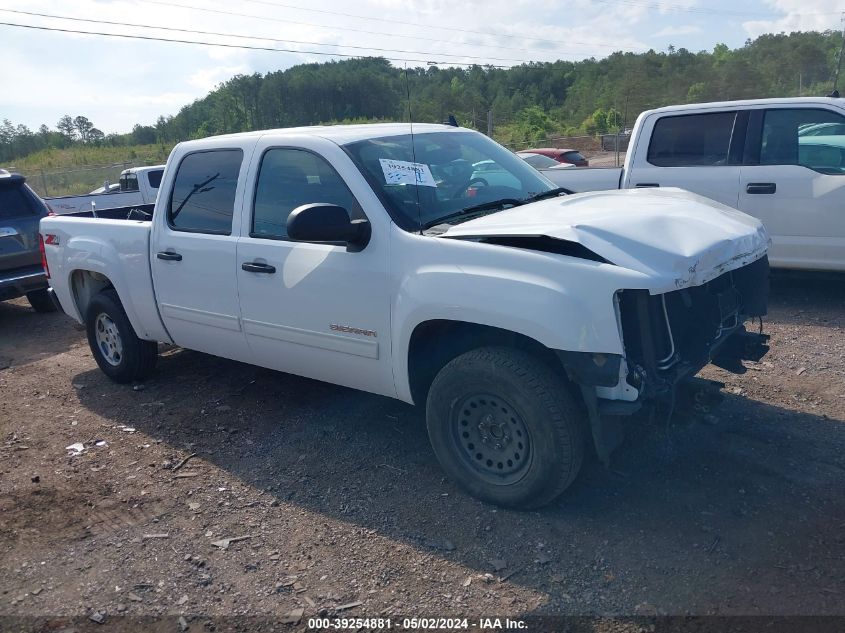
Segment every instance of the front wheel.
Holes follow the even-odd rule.
[[[551,502],[572,483],[580,469],[584,457],[583,415],[570,394],[563,378],[537,358],[516,349],[490,347],[473,350],[455,358],[440,371],[433,382],[427,400],[427,427],[434,451],[449,477],[477,498],[505,507],[536,508]]]
[[[115,290],[109,289],[98,294],[92,299],[87,311],[86,326],[88,341],[94,357],[101,370],[112,379],[121,384],[145,378],[153,371],[157,358],[157,346],[155,342],[143,340],[138,338],[124,310]]]

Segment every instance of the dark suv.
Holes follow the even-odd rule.
[[[12,299],[25,295],[33,308],[38,312],[52,312],[56,308],[48,292],[48,282],[42,262],[39,244],[39,220],[50,213],[48,206],[26,185],[24,176],[0,170],[0,300]]]

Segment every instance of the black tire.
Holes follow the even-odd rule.
[[[48,290],[45,288],[40,290],[32,291],[25,294],[30,304],[35,311],[39,313],[44,313],[55,312],[57,309],[52,299],[49,295]]]
[[[455,358],[440,371],[431,385],[427,400],[427,426],[433,449],[448,476],[476,498],[502,506],[527,509],[546,505],[561,494],[573,481],[581,468],[584,456],[584,414],[573,398],[564,379],[541,361],[530,354],[511,348],[486,347],[473,350]]]
[[[113,380],[119,383],[126,383],[143,379],[150,375],[154,368],[157,360],[157,343],[138,338],[124,310],[117,294],[113,289],[107,289],[96,295],[90,302],[86,315],[86,328],[89,345],[96,361],[102,371]],[[101,345],[98,341],[98,329],[104,322],[109,320],[116,330],[116,336]],[[116,347],[112,344],[116,338],[119,345],[119,353],[115,353]],[[101,322],[100,317],[106,317]]]

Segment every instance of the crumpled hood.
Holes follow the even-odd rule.
[[[532,203],[482,217],[451,227],[441,236],[448,238],[521,237],[542,236],[578,243],[615,265],[646,274],[656,282],[649,290],[654,293],[703,284],[727,271],[739,268],[760,258],[766,253],[770,240],[765,228],[757,219],[710,199],[676,188],[650,188],[576,194]]]

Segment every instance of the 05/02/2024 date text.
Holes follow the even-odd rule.
[[[524,629],[526,625],[524,621],[505,618],[481,618],[472,622],[467,618],[419,618],[415,617],[402,619],[380,618],[309,618],[307,622],[307,628],[313,630],[389,630],[393,629],[410,630],[445,630],[449,631],[473,629],[482,630],[517,630]]]

